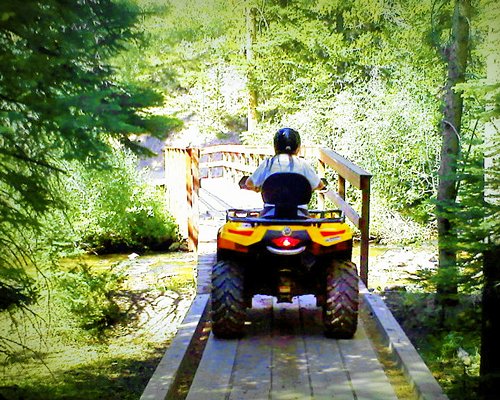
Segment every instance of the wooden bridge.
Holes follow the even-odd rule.
[[[333,187],[317,198],[318,209],[330,202],[340,208],[359,231],[360,243],[360,288],[361,298],[359,325],[355,338],[348,340],[326,339],[323,334],[321,309],[316,306],[313,296],[299,296],[290,304],[278,304],[273,297],[255,296],[247,316],[245,337],[238,340],[219,340],[210,333],[209,312],[210,274],[215,258],[217,229],[225,222],[225,210],[229,208],[256,208],[263,205],[259,194],[240,190],[236,183],[242,175],[251,173],[263,159],[274,153],[271,148],[262,148],[226,145],[200,149],[169,148],[165,150],[167,203],[176,217],[182,234],[188,239],[189,247],[198,254],[197,295],[174,340],[167,350],[140,399],[187,399],[191,400],[258,399],[446,399],[441,389],[381,299],[367,290],[368,280],[370,174],[327,148],[304,148],[301,154],[315,166],[320,176],[328,177]]]

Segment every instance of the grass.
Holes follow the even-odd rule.
[[[194,279],[194,259],[190,253],[145,255],[130,261],[126,255],[100,257],[88,256],[68,260],[60,267],[66,271],[73,271],[84,263],[93,273],[100,274],[112,270],[124,277],[117,291],[111,293],[113,301],[119,306],[121,319],[106,329],[90,330],[82,329],[78,317],[69,311],[66,302],[68,298],[54,282],[53,276],[47,275],[48,284],[41,292],[41,296],[31,312],[19,310],[8,310],[0,313],[0,336],[4,337],[0,349],[0,399],[138,399],[187,310],[195,290]]]
[[[435,305],[434,295],[426,291],[416,277],[420,271],[431,271],[437,267],[436,247],[433,243],[416,247],[410,246],[370,246],[369,286],[381,294],[384,300],[443,389],[451,400],[466,400],[478,398],[479,367],[480,359],[479,355],[481,328],[480,301],[478,295],[461,294],[459,304],[449,312],[449,318],[444,326],[440,323],[439,312]],[[353,260],[357,260],[359,252],[355,249]]]
[[[439,311],[435,306],[434,295],[429,293],[390,292],[384,294],[384,300],[443,389],[451,400],[466,400],[479,398],[479,357],[481,326],[479,305],[476,296],[464,295],[460,296],[460,303],[453,310],[453,314],[444,326],[440,323]]]
[[[98,352],[94,349],[84,359],[79,355],[72,359],[71,355],[67,359],[47,360],[48,366],[51,370],[50,374],[33,367],[33,363],[23,363],[25,368],[30,370],[28,375],[23,374],[18,368],[12,368],[9,375],[4,379],[0,394],[7,399],[135,399],[139,397],[153,372],[161,356],[162,349],[146,351],[142,349],[133,355],[125,355],[109,354],[107,350],[102,349]],[[12,373],[21,373],[14,382]],[[67,349],[69,353],[74,353],[76,349]]]

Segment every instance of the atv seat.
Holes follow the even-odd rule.
[[[303,175],[295,173],[276,173],[269,176],[262,185],[262,198],[265,204],[260,217],[277,219],[298,218],[308,218],[307,205],[311,199],[312,193],[312,189],[310,183]]]

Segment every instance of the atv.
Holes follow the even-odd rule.
[[[352,338],[357,328],[358,308],[358,276],[355,264],[351,262],[352,250],[352,231],[346,223],[344,214],[338,210],[308,210],[306,205],[310,202],[312,194],[310,183],[302,175],[294,173],[275,173],[266,179],[262,188],[263,209],[229,209],[226,213],[226,222],[219,230],[217,237],[217,262],[212,268],[211,311],[212,331],[218,338],[234,338],[243,336],[246,317],[246,308],[251,308],[253,296],[259,294],[274,296],[278,302],[292,302],[293,297],[308,294],[315,294],[317,306],[322,308],[324,330],[327,337],[342,338]]]

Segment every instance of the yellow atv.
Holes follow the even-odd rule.
[[[308,180],[298,173],[276,173],[267,178],[262,188],[263,210],[247,210],[233,209],[227,210],[226,223],[220,228],[217,238],[217,262],[212,268],[211,316],[213,333],[219,338],[233,338],[243,335],[247,308],[252,307],[252,297],[257,294],[276,296],[278,302],[291,302],[294,296],[315,294],[317,305],[323,307],[323,320],[326,337],[351,338],[356,331],[358,312],[358,276],[355,264],[350,261],[352,253],[352,232],[342,212],[337,210],[329,211],[307,210],[306,206],[310,201],[312,193]]]

